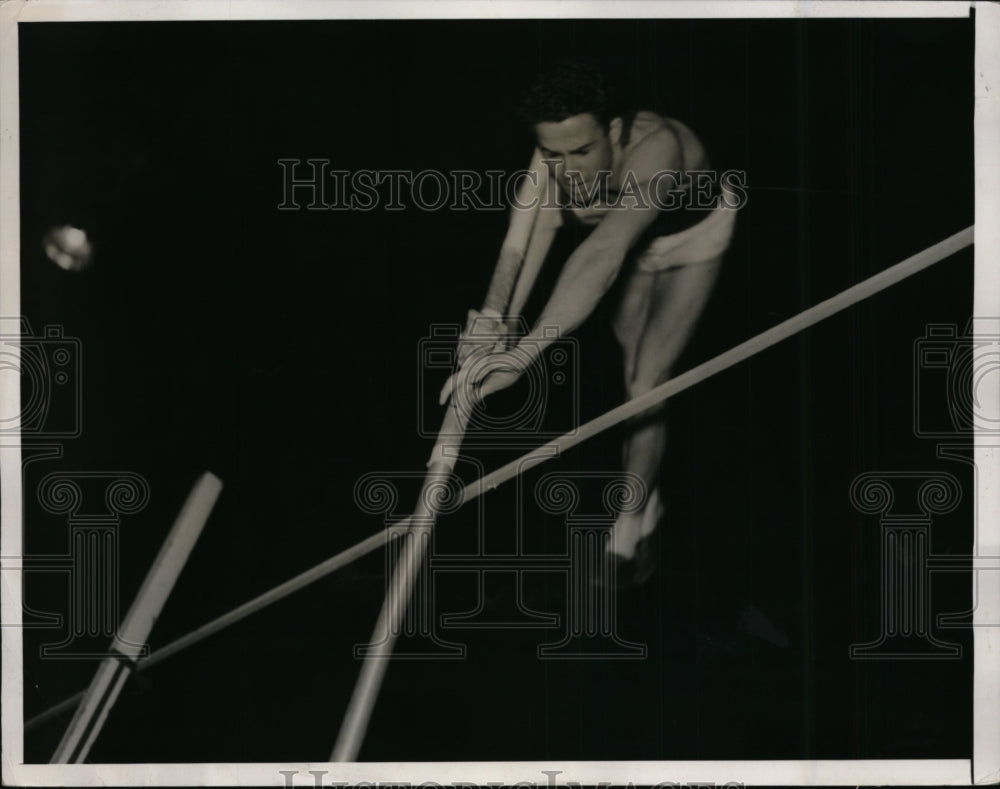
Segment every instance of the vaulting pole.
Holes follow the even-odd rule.
[[[361,746],[402,621],[406,613],[425,553],[437,514],[439,496],[448,489],[448,483],[457,458],[444,450],[457,449],[467,426],[468,414],[457,405],[454,396],[447,407],[445,418],[432,454],[423,486],[399,555],[371,641],[370,650],[365,659],[331,756],[331,761],[354,761]]]
[[[104,659],[65,733],[50,762],[54,764],[80,763],[85,760],[125,682],[135,666],[140,652],[209,516],[222,488],[222,481],[210,472],[205,472],[193,488],[113,640],[109,656]]]

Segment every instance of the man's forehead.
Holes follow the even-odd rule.
[[[593,115],[585,113],[570,117],[558,122],[551,122],[547,121],[536,124],[535,129],[539,144],[544,147],[554,150],[567,151],[574,150],[594,142],[603,136],[604,130]]]

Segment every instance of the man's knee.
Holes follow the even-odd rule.
[[[648,393],[670,378],[669,372],[653,378],[646,376],[638,376],[626,381],[626,391],[628,399],[634,399]],[[646,419],[661,414],[664,410],[666,401],[662,400],[642,412],[636,419]]]
[[[652,375],[640,369],[636,368],[631,376],[626,378],[626,389],[630,399],[643,395],[659,386],[671,378],[671,374],[669,369],[658,371]]]

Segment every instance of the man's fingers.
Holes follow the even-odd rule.
[[[518,379],[525,370],[524,360],[504,351],[501,339],[493,339],[486,345],[479,345],[474,349],[481,353],[475,364],[461,365],[461,356],[458,369],[448,377],[439,395],[439,405],[444,405],[448,398],[456,395],[456,390],[461,389],[461,396],[471,404],[480,404],[486,396],[506,387]]]
[[[467,338],[460,340],[457,357],[458,366],[461,367],[466,360],[474,354],[481,351],[485,346],[483,340],[472,340]]]
[[[466,375],[461,375],[461,370],[449,376],[441,390],[439,397],[439,405],[444,405],[451,396],[455,395],[456,388],[460,386],[464,387],[464,394],[470,404],[475,405],[481,403],[484,395],[482,390],[483,376],[490,377],[489,371],[481,371],[481,377],[468,374],[476,371],[466,371]]]
[[[491,373],[475,387],[473,397],[475,403],[481,404],[485,398],[495,392],[499,391],[509,385],[509,376],[502,373]]]
[[[487,379],[475,388],[473,394],[473,401],[477,404],[482,404],[485,397],[486,397],[496,391],[496,387],[492,386],[488,383],[489,379]]]
[[[460,337],[458,345],[457,358],[457,364],[460,368],[470,357],[477,354],[482,355],[506,350],[506,335],[502,332],[492,332],[484,335],[473,334]]]

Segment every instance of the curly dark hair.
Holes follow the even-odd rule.
[[[530,126],[543,122],[558,122],[579,114],[591,113],[605,129],[611,119],[614,101],[611,86],[598,67],[593,62],[565,60],[545,72],[523,94],[518,111],[519,118]]]

